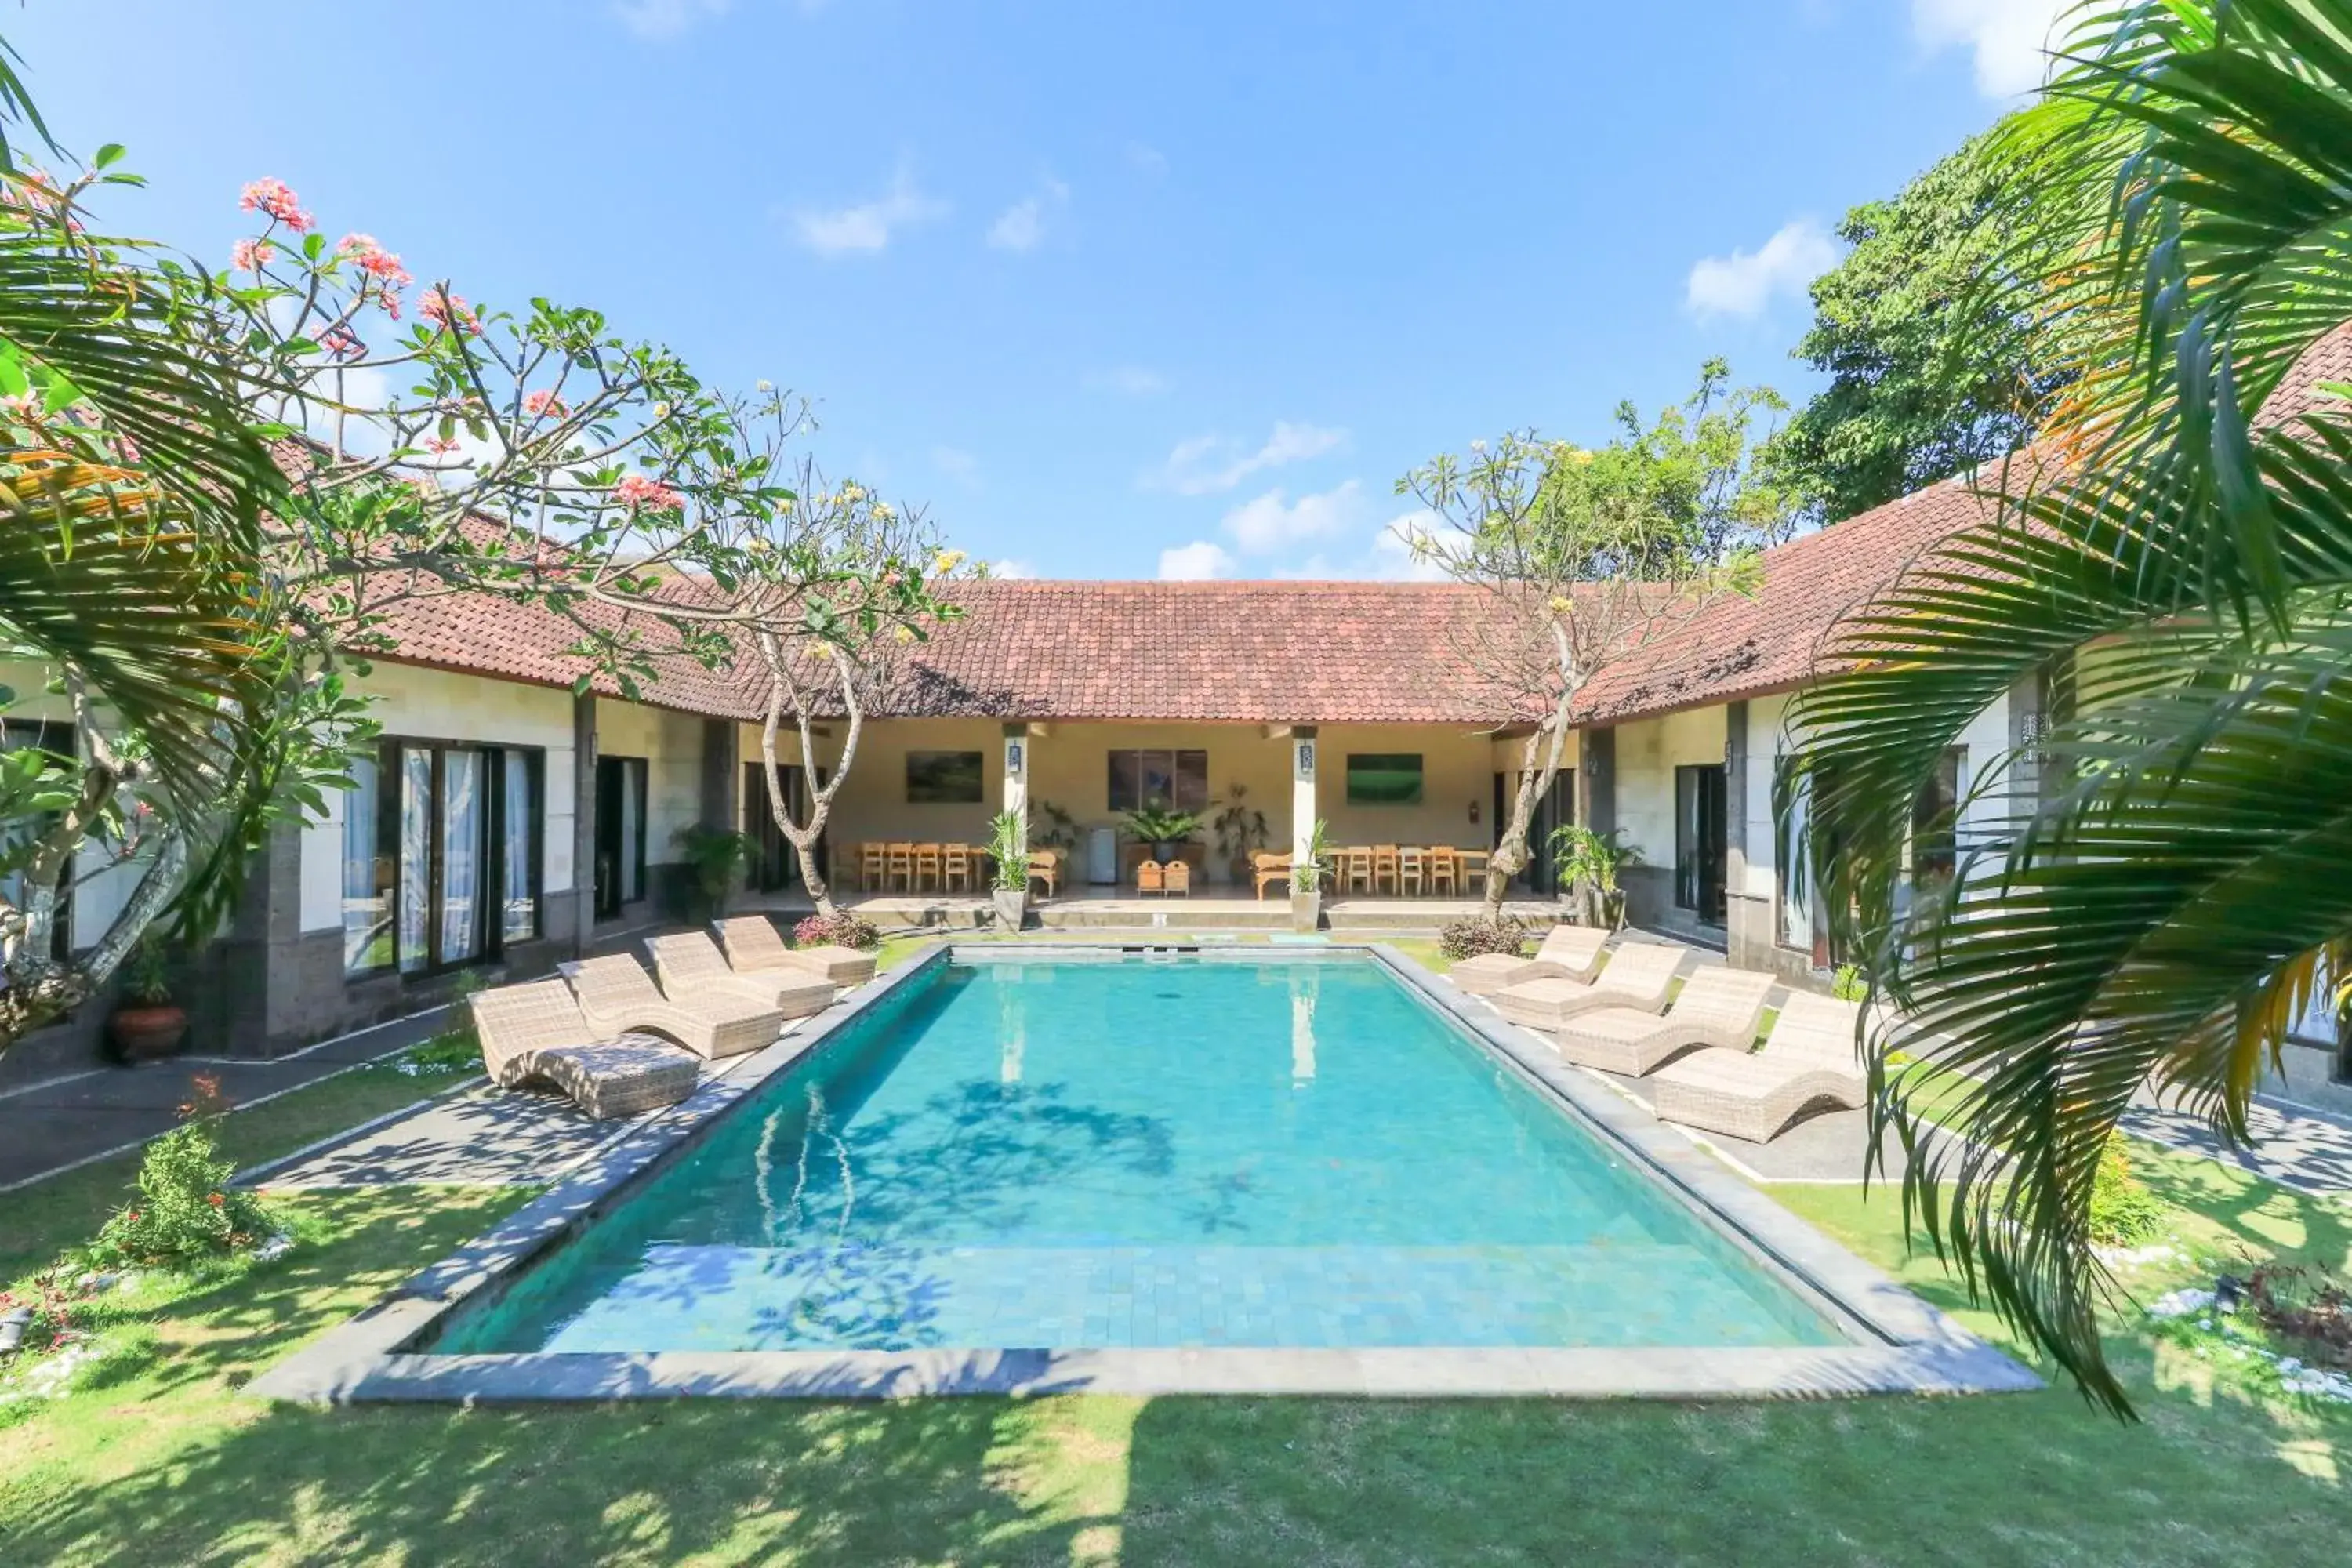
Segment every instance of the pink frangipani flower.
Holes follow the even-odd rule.
[[[249,237],[237,240],[232,247],[232,265],[237,270],[257,271],[276,253],[276,247],[266,239]]]
[[[674,511],[683,510],[683,498],[675,490],[658,481],[639,474],[630,474],[623,478],[615,486],[613,492],[614,500],[625,506],[647,510]]]
[[[404,286],[414,280],[398,256],[386,250],[373,236],[355,232],[346,235],[337,245],[336,255],[354,261],[359,268],[388,287]]]
[[[297,195],[279,179],[266,176],[250,183],[242,189],[239,204],[241,210],[261,212],[296,233],[306,232],[315,226],[313,216],[301,208]]]
[[[481,329],[478,317],[463,296],[448,293],[436,288],[429,292],[419,308],[420,317],[446,331],[453,327],[471,335],[479,335]]]

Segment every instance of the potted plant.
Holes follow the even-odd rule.
[[[1563,876],[1583,894],[1585,921],[1616,931],[1624,925],[1625,896],[1618,882],[1621,870],[1640,862],[1643,857],[1638,847],[1620,841],[1621,828],[1603,835],[1580,826],[1569,825],[1555,829],[1550,841]]]
[[[1079,838],[1077,824],[1070,812],[1048,801],[1038,799],[1030,803],[1032,819],[1029,835],[1030,847],[1058,850],[1066,854],[1075,853]]]
[[[751,839],[740,833],[690,825],[679,830],[676,837],[695,875],[696,886],[709,917],[715,920],[725,913],[729,900],[752,852]]]
[[[1152,859],[1163,863],[1174,858],[1179,846],[1190,840],[1201,825],[1198,815],[1170,810],[1154,805],[1148,806],[1124,814],[1123,819],[1131,836],[1150,847]]]
[[[124,965],[121,1000],[107,1022],[108,1036],[115,1050],[124,1060],[149,1060],[169,1056],[180,1048],[188,1031],[188,1016],[173,1000],[165,972],[165,956],[162,942],[152,934],[142,937]]]
[[[1018,814],[1006,810],[991,818],[989,852],[996,870],[992,900],[997,924],[1009,931],[1019,931],[1024,921],[1031,858],[1026,846],[1024,818]]]
[[[1326,822],[1318,818],[1311,830],[1304,856],[1295,857],[1291,871],[1292,888],[1291,902],[1294,931],[1311,932],[1320,928],[1320,889],[1329,858]]]
[[[1264,813],[1246,805],[1246,786],[1236,783],[1230,787],[1227,805],[1213,821],[1218,855],[1225,859],[1234,882],[1243,884],[1251,879],[1251,853],[1265,848],[1270,835]]]

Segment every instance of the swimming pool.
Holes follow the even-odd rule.
[[[1851,1345],[1820,1307],[1366,952],[1176,957],[1067,952],[1035,958],[971,948],[909,977],[507,1285],[456,1310],[430,1346],[441,1355],[716,1352],[1446,1347],[1790,1348]]]

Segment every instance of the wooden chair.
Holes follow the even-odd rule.
[[[1373,891],[1373,854],[1369,847],[1350,847],[1334,852],[1339,867],[1338,881],[1341,891]]]
[[[1166,892],[1165,873],[1160,864],[1147,858],[1139,862],[1137,868],[1137,888],[1139,895]]]
[[[1400,892],[1400,848],[1394,845],[1374,846],[1371,851],[1372,868],[1371,873],[1372,891],[1379,892],[1384,884],[1390,892]]]
[[[860,891],[883,891],[886,882],[887,846],[879,842],[868,842],[857,846],[856,864]]]
[[[1062,861],[1061,852],[1054,849],[1032,851],[1029,868],[1030,880],[1044,882],[1046,897],[1053,897],[1057,890]]]
[[[1454,858],[1463,893],[1483,892],[1485,879],[1487,873],[1491,851],[1485,849],[1456,849]]]
[[[1425,868],[1427,851],[1418,847],[1401,847],[1398,851],[1398,890],[1400,894],[1421,894],[1426,890]]]
[[[1189,899],[1191,868],[1188,863],[1180,858],[1167,863],[1163,868],[1165,892],[1171,896],[1180,894]]]
[[[915,846],[910,842],[898,842],[887,845],[884,890],[888,891],[890,885],[894,880],[909,892],[913,889]]]
[[[914,847],[914,868],[915,885],[919,889],[934,890],[942,887],[943,846],[938,843],[921,843]]]
[[[941,846],[940,874],[942,890],[954,889],[968,891],[972,889],[975,879],[971,847],[961,843],[950,843]]]
[[[1428,864],[1429,890],[1433,894],[1443,891],[1458,896],[1463,889],[1458,852],[1450,847],[1437,847],[1431,849]]]
[[[1250,858],[1256,898],[1262,900],[1269,885],[1276,882],[1287,884],[1291,877],[1292,864],[1291,856],[1266,851],[1253,852]]]

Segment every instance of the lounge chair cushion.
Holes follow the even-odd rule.
[[[590,1117],[601,1120],[634,1115],[679,1102],[692,1094],[699,1070],[696,1059],[654,1036],[633,1034],[603,1043],[550,1048],[533,1054],[530,1077],[542,1079],[570,1097]]]

